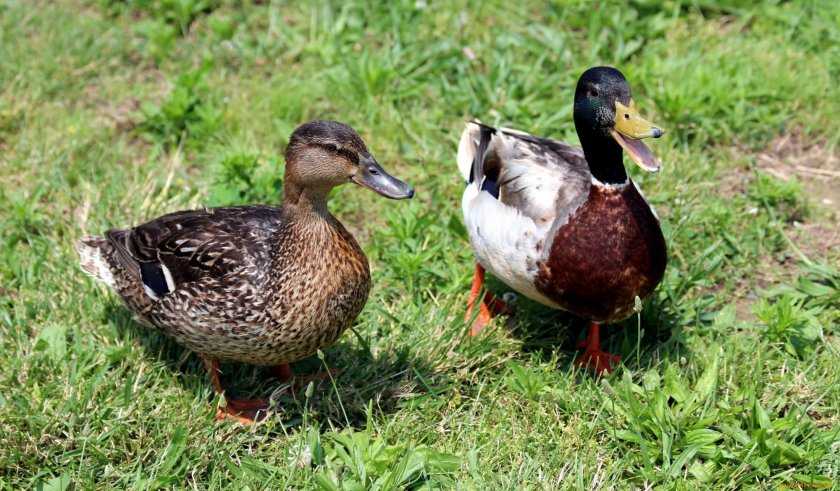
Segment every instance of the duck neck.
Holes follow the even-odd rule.
[[[284,192],[283,205],[289,207],[293,208],[303,214],[309,215],[325,219],[330,216],[327,205],[330,188],[310,187],[303,187],[293,181],[286,181],[284,188]]]
[[[602,183],[615,185],[625,183],[628,178],[623,163],[623,149],[613,138],[588,130],[581,131],[578,127],[578,133],[584,154],[592,176]]]

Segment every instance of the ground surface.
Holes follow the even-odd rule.
[[[840,106],[840,2],[640,1],[627,3],[543,2],[310,2],[174,0],[30,2],[2,0],[0,4],[0,488],[42,486],[46,489],[130,487],[388,489],[411,487],[480,489],[782,487],[827,488],[840,478],[840,424],[838,222]],[[191,206],[279,201],[285,140],[296,124],[314,117],[337,118],[358,128],[383,166],[417,186],[413,202],[390,202],[348,185],[334,194],[331,208],[357,235],[371,259],[376,285],[356,328],[323,354],[295,365],[300,374],[336,367],[336,378],[290,396],[277,393],[277,414],[251,429],[213,420],[217,403],[199,359],[133,321],[116,298],[81,275],[72,246],[78,237]],[[671,255],[666,278],[639,315],[607,330],[607,346],[623,356],[624,366],[610,378],[598,379],[572,368],[581,322],[522,300],[515,318],[499,321],[477,339],[466,338],[463,312],[473,264],[458,210],[462,185],[454,167],[455,146],[464,120],[475,116],[575,142],[570,105],[575,78],[589,65],[613,63],[628,75],[641,111],[670,131],[652,146],[665,163],[660,175],[633,174],[661,215]],[[240,392],[266,395],[279,388],[255,368],[229,366],[224,375]]]

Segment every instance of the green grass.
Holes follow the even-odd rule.
[[[33,2],[0,0],[0,486],[4,489],[173,488],[468,489],[643,488],[828,488],[840,480],[840,341],[840,251],[809,247],[801,224],[836,228],[838,214],[811,194],[807,179],[783,181],[763,169],[757,155],[783,134],[823,145],[826,157],[835,155],[840,131],[840,3],[831,1],[779,2],[640,0],[625,3],[464,1],[337,2],[333,3],[171,0]],[[331,208],[359,238],[371,260],[376,286],[355,328],[323,353],[295,365],[300,374],[337,367],[336,379],[277,397],[278,413],[252,429],[213,421],[215,400],[199,359],[163,337],[134,323],[119,301],[80,273],[72,245],[78,237],[191,206],[280,201],[282,190],[282,150],[293,127],[313,117],[337,118],[357,128],[384,167],[415,185],[418,194],[412,202],[390,202],[350,185],[334,192]],[[607,331],[609,347],[623,356],[624,367],[605,380],[575,370],[572,363],[583,322],[520,299],[517,315],[476,339],[466,338],[463,314],[473,263],[460,215],[461,184],[453,157],[464,120],[475,116],[575,142],[570,103],[576,78],[588,65],[616,65],[629,77],[641,112],[670,131],[652,146],[665,164],[659,176],[631,171],[661,215],[671,257],[666,278],[638,315]],[[229,366],[225,375],[240,391],[266,395],[278,388],[253,367]]]

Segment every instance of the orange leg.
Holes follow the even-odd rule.
[[[586,339],[582,344],[585,351],[575,360],[575,364],[582,367],[594,369],[596,373],[600,374],[604,372],[611,373],[622,357],[602,351],[600,341],[600,324],[596,322],[591,322],[588,331]]]
[[[488,324],[493,317],[500,315],[509,315],[512,311],[506,303],[489,292],[479,299],[484,285],[485,273],[485,269],[478,263],[476,263],[474,276],[469,297],[468,302],[465,320],[469,320],[472,316],[473,309],[478,303],[479,313],[470,330],[470,336],[475,336]]]
[[[226,396],[226,406],[219,408],[216,415],[216,421],[231,419],[247,425],[252,424],[264,418],[269,407],[269,402],[264,399],[234,399]],[[219,362],[215,359],[202,357],[209,373],[214,390],[219,394],[224,394],[224,392],[219,375]]]
[[[294,375],[291,366],[287,363],[282,364],[271,367],[271,374],[282,382],[288,382],[293,379]]]

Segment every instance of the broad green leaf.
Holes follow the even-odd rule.
[[[334,482],[326,473],[322,472],[315,475],[314,479],[316,484],[324,491],[341,491],[339,485]]]
[[[67,343],[67,326],[59,324],[52,323],[45,326],[39,334],[34,349],[37,351],[43,351],[54,361],[59,361],[65,358]]]
[[[719,364],[719,357],[717,354],[718,350],[713,348],[710,352],[715,353],[711,363],[707,365],[704,371],[695,385],[694,389],[699,401],[705,402],[709,400],[709,399],[716,389],[718,376]]]
[[[699,448],[696,446],[692,446],[684,450],[680,455],[676,457],[668,470],[669,477],[677,477],[680,473],[682,469],[690,460],[694,458]]]
[[[768,439],[767,445],[779,449],[780,455],[779,463],[782,465],[786,465],[801,462],[807,454],[803,449],[796,445],[777,439]]]
[[[713,478],[714,472],[718,465],[714,462],[707,462],[703,463],[695,460],[689,468],[689,473],[701,482],[710,482]]]
[[[424,453],[427,464],[430,469],[439,472],[454,472],[461,468],[461,459],[454,455],[433,450],[431,449],[425,448],[420,450],[420,452]]]
[[[668,365],[665,372],[665,392],[672,398],[678,402],[685,402],[689,396],[687,389],[688,386],[676,370],[673,365]]]
[[[718,426],[724,434],[728,436],[733,439],[740,444],[745,446],[751,444],[751,440],[750,436],[747,432],[742,429],[738,427],[732,426],[726,423],[722,423],[718,425]]]
[[[688,445],[692,446],[696,445],[701,446],[714,443],[720,440],[723,436],[720,432],[709,429],[698,429],[696,430],[692,430],[686,433],[685,439]]]
[[[767,458],[755,456],[748,463],[761,475],[765,477],[769,476],[770,472],[770,469],[766,459]]]
[[[810,489],[829,489],[837,483],[829,477],[821,475],[792,474],[792,477],[797,481]]]
[[[71,484],[71,480],[69,474],[63,474],[54,478],[53,478],[46,483],[42,489],[45,491],[66,491]]]
[[[643,387],[649,392],[659,388],[660,384],[660,377],[658,371],[654,369],[646,371],[642,378]]]
[[[644,439],[636,433],[626,430],[620,430],[615,433],[616,438],[623,440],[639,444],[640,445],[644,443]]]
[[[753,407],[753,421],[755,426],[762,429],[767,430],[772,429],[771,423],[769,417],[764,409],[761,405],[758,399],[755,399]]]

